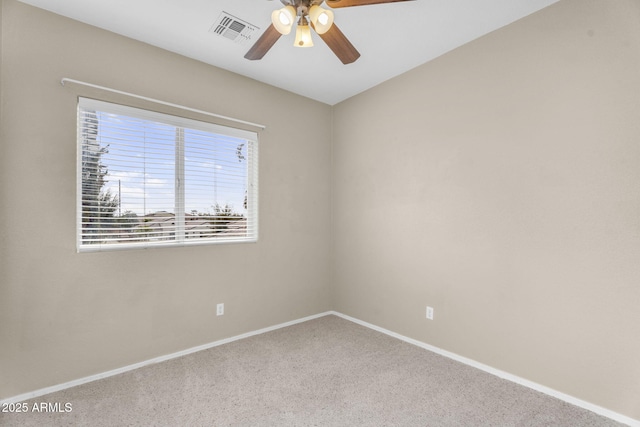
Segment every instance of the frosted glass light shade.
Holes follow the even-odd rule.
[[[314,4],[309,10],[309,16],[314,26],[315,31],[319,34],[323,34],[327,32],[331,27],[334,20],[334,16],[332,11],[324,9]]]
[[[290,5],[277,10],[273,11],[271,17],[272,23],[276,29],[280,34],[285,35],[289,34],[294,23],[297,15],[295,8]]]
[[[311,33],[309,25],[305,23],[300,25],[300,22],[297,26],[296,35],[294,43],[294,46],[299,47],[313,47],[313,42],[311,37]]]

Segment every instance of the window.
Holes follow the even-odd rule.
[[[80,97],[78,109],[78,165],[77,238],[79,251],[89,251],[128,248],[257,241],[257,133]]]

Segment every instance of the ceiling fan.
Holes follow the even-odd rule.
[[[312,28],[344,64],[352,63],[359,58],[360,54],[336,25],[333,21],[333,11],[319,7],[323,2],[332,8],[337,8],[387,3],[413,0],[280,0],[285,6],[273,12],[271,17],[272,23],[245,55],[245,59],[254,60],[262,59],[280,37],[289,34],[297,20],[296,34],[294,46],[299,47],[313,47],[310,28]]]

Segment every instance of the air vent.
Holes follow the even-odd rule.
[[[241,44],[251,41],[253,33],[257,31],[259,28],[226,12],[222,12],[216,21],[210,29],[209,32],[228,39],[236,43]]]

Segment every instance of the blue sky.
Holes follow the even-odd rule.
[[[176,147],[175,142],[178,131],[173,126],[111,113],[101,113],[100,126],[98,130],[98,141],[102,147],[109,145],[108,152],[102,156],[102,162],[109,168],[104,189],[121,196],[121,213],[128,211],[143,215],[160,211],[174,212],[176,166],[175,161]],[[214,213],[214,204],[231,205],[236,213],[244,213],[244,200],[246,187],[247,142],[243,139],[192,129],[185,129],[184,136],[185,213],[189,213],[193,210],[203,213]]]

